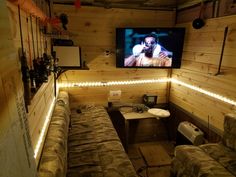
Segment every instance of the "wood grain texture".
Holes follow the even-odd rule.
[[[177,104],[170,103],[169,105],[169,109],[171,113],[170,120],[171,120],[167,127],[169,131],[169,133],[171,140],[176,141],[177,139],[177,129],[180,122],[186,121],[190,122],[199,128],[204,132],[204,137],[207,143],[208,142],[219,142],[221,139],[223,131],[218,131],[211,126],[211,124],[208,125],[208,124],[189,112],[184,109],[186,108],[182,108],[176,105]],[[179,143],[181,142],[177,142],[177,144]]]
[[[170,165],[171,163],[171,158],[166,151],[161,145],[150,145],[148,146],[140,146],[140,151],[144,158],[148,166],[148,167],[152,167],[161,166]]]
[[[48,82],[43,84],[38,90],[35,95],[32,94],[31,104],[27,106],[28,110],[28,114],[24,116],[27,118],[27,128],[29,135],[32,150],[34,150],[39,139],[40,134],[47,114],[51,104],[54,97],[53,86],[53,77],[51,76]],[[24,52],[25,52],[29,69],[32,69],[33,64],[32,60],[42,56],[45,51],[50,51],[50,45],[45,45],[46,42],[49,43],[49,37],[43,35],[40,25],[39,20],[36,21],[36,17],[32,16],[30,20],[30,14],[20,10],[21,17],[21,21],[23,45]],[[5,34],[11,32],[4,45],[5,51],[9,53],[14,53],[16,55],[14,59],[12,59],[11,54],[9,54],[5,57],[1,57],[1,61],[3,59],[4,64],[0,66],[3,70],[2,71],[6,72],[8,67],[9,68],[15,67],[15,74],[20,77],[18,82],[22,85],[21,72],[20,68],[21,66],[19,56],[21,56],[22,52],[20,29],[18,11],[18,7],[8,2],[7,1],[8,15],[8,22],[10,26],[8,32],[2,33],[0,34]],[[40,158],[32,160],[37,164]],[[19,91],[22,95],[23,89],[24,88],[20,88]],[[5,25],[1,20],[0,27]],[[11,42],[11,46],[7,45]],[[32,159],[34,154],[31,154]],[[31,27],[31,22],[32,24],[32,30]],[[43,145],[42,143],[40,149]],[[6,36],[8,35],[1,35]]]
[[[73,6],[54,5],[54,11],[56,14],[67,13],[69,21],[68,26],[68,31],[71,31],[75,36],[72,37],[75,44],[81,47],[82,60],[86,62],[90,70],[86,71],[68,71],[62,74],[59,81],[63,83],[78,82],[100,82],[117,81],[136,80],[151,79],[166,78],[168,74],[168,69],[126,69],[116,68],[115,44],[116,46],[115,37],[115,29],[119,27],[170,27],[174,25],[175,12],[165,11],[154,11],[127,9],[107,9],[95,7],[83,7],[76,11]],[[159,96],[158,103],[166,103],[166,91],[167,85],[162,83],[158,84],[148,84],[102,87],[96,87],[92,88],[88,87],[84,88],[64,88],[70,93],[72,102],[76,102],[85,103],[85,102],[96,103],[107,105],[107,96],[110,90],[122,90],[122,97],[121,101],[128,102],[142,102],[142,94],[156,94]],[[110,51],[111,55],[105,57],[105,52],[106,50]]]
[[[36,94],[31,101],[31,103],[29,106],[29,111],[28,115],[29,127],[32,143],[33,149],[35,149],[44,123],[46,118],[47,113],[49,108],[52,103],[54,97],[53,88],[53,77],[51,76],[50,75],[48,83],[44,83],[37,92]]]
[[[172,77],[182,81],[188,84],[196,86],[206,90],[236,101],[235,83],[236,73],[235,56],[236,58],[236,44],[235,46],[236,37],[235,33],[236,27],[235,25],[236,15],[206,20],[206,24],[203,28],[196,30],[191,27],[191,23],[178,24],[177,26],[184,26],[187,30],[184,47],[182,65],[180,70],[173,70]],[[196,116],[200,118],[207,126],[208,120],[214,130],[215,128],[219,132],[223,131],[224,114],[235,112],[236,108],[235,106],[197,92],[177,84],[171,84],[170,101]],[[224,51],[222,59],[221,74],[219,75],[214,75],[217,73],[219,64],[223,41],[224,31],[225,27],[228,27],[228,32],[226,39]]]
[[[12,24],[14,24],[16,19],[13,17],[15,16],[12,10],[8,5],[7,7],[6,1],[0,1],[0,10],[0,28],[1,32],[0,35],[1,39],[0,50],[0,63],[1,61],[0,70],[0,95],[1,99],[0,116],[0,165],[1,167],[0,176],[12,176],[19,177],[23,176],[27,177],[36,176],[36,169],[35,162],[33,156],[33,150],[31,145],[31,141],[29,133],[29,128],[28,121],[25,108],[24,100],[24,96],[23,85],[21,79],[21,75],[19,62],[18,51],[14,46],[13,36],[16,35],[17,31],[16,29],[12,29]]]

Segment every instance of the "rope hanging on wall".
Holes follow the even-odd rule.
[[[202,10],[203,12],[204,4],[202,0],[200,10],[199,17],[195,19],[192,23],[193,28],[198,29],[202,28],[205,24],[205,23],[201,16],[202,16]]]

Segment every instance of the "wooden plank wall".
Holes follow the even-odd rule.
[[[219,6],[220,4],[219,12],[219,16],[234,15],[236,12],[236,2],[233,0],[221,0]]]
[[[31,140],[31,144],[34,151],[35,149],[44,123],[51,104],[53,103],[54,95],[54,90],[53,74],[49,78],[47,83],[43,83],[37,90],[36,94],[31,93],[31,98],[30,105],[27,106],[28,110],[27,117],[28,125],[28,129]],[[39,29],[39,19],[36,23],[36,17],[32,17],[33,34],[34,40],[32,37],[31,31],[31,27],[30,14],[27,13],[21,10],[21,18],[23,38],[23,42],[24,50],[26,54],[28,66],[31,70],[34,57],[41,57],[44,52],[50,54],[51,47],[50,44],[50,37],[44,35]],[[18,8],[17,6],[7,2],[7,6],[9,11],[9,22],[11,26],[12,35],[10,39],[11,39],[13,43],[12,47],[17,54],[18,59],[21,52],[21,44],[19,23]],[[39,147],[39,154],[36,159],[36,164],[38,163],[43,144]],[[19,66],[17,66],[19,71],[19,75],[21,76],[21,71]],[[6,66],[5,70],[9,69]],[[22,79],[18,80],[22,82]],[[33,46],[33,41],[34,43],[34,49]]]
[[[23,177],[36,177],[36,167],[35,162],[33,156],[33,150],[31,145],[31,141],[29,133],[28,121],[25,108],[24,101],[23,85],[21,80],[20,61],[19,63],[18,51],[14,47],[14,41],[11,32],[15,33],[14,32],[9,21],[9,16],[13,15],[11,10],[6,5],[5,1],[0,1],[0,32],[1,30],[0,36],[1,40],[0,47],[0,101],[0,168],[1,166],[0,175],[2,177]]]
[[[235,90],[236,86],[236,64],[235,60],[236,54],[236,22],[236,15],[218,18],[213,18],[206,21],[206,25],[202,28],[197,30],[192,28],[191,23],[192,22],[179,24],[177,26],[186,27],[186,34],[182,59],[182,64],[181,69],[177,69],[173,70],[172,77],[184,82],[190,84],[226,97],[235,101],[236,99],[236,94]],[[236,108],[232,105],[218,100],[174,83],[172,83],[171,86],[170,97],[170,101],[196,116],[206,125],[211,124],[211,129],[222,133],[223,129],[224,114],[235,112]],[[221,74],[216,75],[218,68],[221,54],[225,27],[228,27],[228,34],[226,38],[225,46],[222,61]]]
[[[60,13],[64,13],[68,15],[69,22],[67,26],[70,33],[75,34],[70,37],[74,41],[75,45],[81,46],[82,60],[86,62],[90,70],[77,71],[79,70],[69,71],[65,72],[60,78],[60,82],[66,83],[75,82],[93,82],[100,81],[104,82],[109,81],[137,80],[148,79],[155,79],[165,77],[168,75],[168,70],[162,69],[124,69],[116,68],[115,59],[115,29],[118,27],[169,27],[174,25],[175,12],[169,11],[154,11],[125,9],[107,9],[95,7],[83,7],[77,10],[76,10],[74,6],[58,5],[54,5],[53,10],[55,14],[60,15]],[[159,96],[158,103],[166,103],[166,93],[167,83],[161,83],[159,84],[144,84],[129,86],[131,85],[103,87],[69,88],[65,88],[71,95],[71,100],[74,102],[87,103],[97,103],[107,105],[107,97],[110,90],[122,90],[121,102],[142,102],[142,94],[154,94]],[[108,51],[112,54],[108,56],[105,55],[105,51]]]
[[[203,19],[207,19],[211,18],[227,16],[228,15],[232,15],[236,14],[236,2],[232,0],[222,0],[218,1],[204,1],[204,5],[202,7],[200,1],[198,2],[200,3],[193,6],[184,8],[177,11],[177,15],[176,22],[177,24],[182,23],[188,22],[192,21],[200,16]],[[202,8],[202,12],[201,10]],[[201,11],[201,15],[200,13]]]

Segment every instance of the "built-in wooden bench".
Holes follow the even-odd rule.
[[[52,177],[56,176],[59,177],[83,177],[87,176],[106,177],[116,176],[133,177],[137,176],[132,164],[127,155],[113,126],[108,114],[103,106],[87,105],[77,105],[70,109],[69,108],[69,95],[65,92],[60,92],[49,128],[38,171],[39,177],[49,176]]]
[[[68,134],[70,118],[69,97],[67,93],[65,92],[60,92],[57,99],[54,110],[52,114],[51,120],[45,141],[44,147],[43,149],[41,158],[39,163],[38,174],[39,177],[64,177],[66,176],[67,168],[67,150]]]

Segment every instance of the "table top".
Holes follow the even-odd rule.
[[[128,112],[120,111],[123,116],[125,120],[130,120],[134,119],[132,120],[139,119],[154,118],[156,118],[156,116],[147,112],[148,111],[140,112],[141,113],[135,112]]]
[[[161,118],[166,118],[170,116],[170,112],[167,110],[162,109],[158,108],[152,108],[148,110],[149,113],[156,116],[156,117]]]

